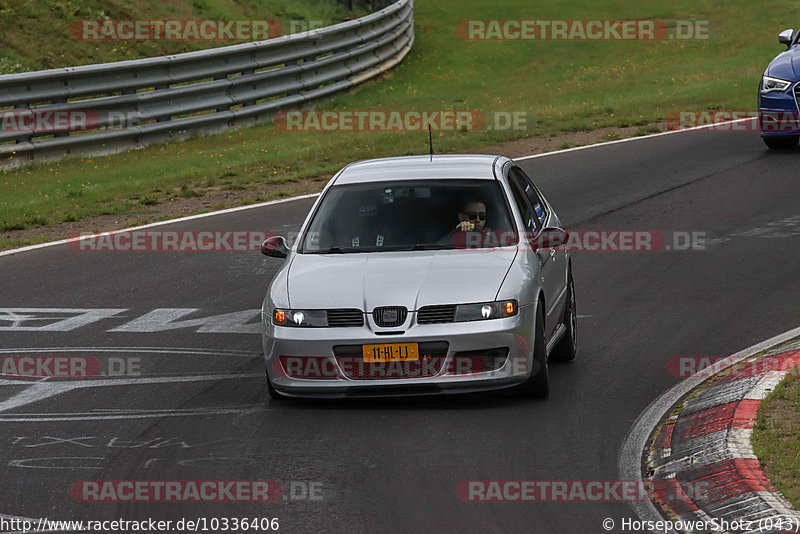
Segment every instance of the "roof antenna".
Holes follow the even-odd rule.
[[[433,146],[432,141],[432,134],[431,125],[429,122],[428,126],[429,132],[429,140],[430,160],[432,163],[432,158],[434,154]]]

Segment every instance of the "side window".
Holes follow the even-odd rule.
[[[540,226],[537,215],[535,216],[524,193],[524,186],[520,183],[519,176],[515,176],[514,174],[509,174],[509,180],[514,198],[514,200],[522,216],[523,221],[527,229],[533,232],[539,231]]]
[[[509,174],[513,174],[520,184],[524,184],[523,190],[537,216],[539,223],[539,227],[543,226],[546,218],[546,208],[530,179],[521,169],[516,168],[512,168]]]

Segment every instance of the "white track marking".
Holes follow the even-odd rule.
[[[288,202],[316,197],[319,193],[303,195],[232,208],[173,219],[166,220],[129,228],[114,230],[114,233],[127,232],[166,225],[176,223],[189,221],[209,217],[216,216],[257,208]],[[82,238],[71,238],[62,240],[32,245],[0,252],[0,257],[43,248],[52,246],[65,244],[79,240]]]
[[[559,153],[564,153],[588,149],[622,143],[635,141],[641,139],[670,135],[678,133],[705,129],[716,128],[724,124],[731,124],[745,121],[756,120],[756,118],[745,118],[711,124],[657,133],[633,137],[581,146],[549,152],[513,158],[516,161],[521,161],[529,159],[537,158]]]
[[[125,229],[114,230],[115,233],[132,231],[222,215],[277,204],[315,197],[319,193],[312,193],[304,195],[259,203],[173,219]],[[534,158],[545,157],[553,155],[622,143],[685,132],[693,131],[755,119],[748,118],[722,122],[713,124],[663,132],[582,146],[514,158],[515,162]],[[62,245],[82,238],[73,238],[27,246],[0,252],[0,257],[11,255],[57,245]]]
[[[128,311],[127,307],[123,309],[103,308],[99,309],[79,308],[0,308],[0,321],[11,323],[10,326],[0,326],[0,331],[67,332],[83,326],[118,316],[123,312]],[[51,320],[55,321],[41,326],[21,326],[25,321],[32,321]],[[37,312],[56,314],[55,316],[47,316],[37,315]]]
[[[652,424],[648,422],[648,417],[656,414],[667,396],[682,384],[680,384],[652,403],[648,409],[640,415],[626,439],[620,455],[619,467],[622,480],[641,480],[641,452],[644,448],[646,441],[660,417]],[[118,230],[116,232],[132,231],[189,221],[299,200],[316,197],[318,193],[299,196],[221,210],[174,219]],[[658,133],[572,148],[514,158],[517,161],[554,155],[563,153],[649,138],[706,128],[707,126],[691,128]],[[1,257],[68,243],[71,240],[60,240],[12,249],[0,252]],[[663,519],[651,503],[636,503],[635,508],[644,508],[641,512],[637,509],[640,517],[658,520]],[[21,517],[0,514],[0,517],[10,519],[30,519]],[[734,123],[750,119],[740,119],[716,124]],[[53,418],[52,421],[75,420],[79,419]],[[800,333],[799,328],[782,335],[794,333]],[[100,416],[100,418],[114,418],[119,416]],[[137,417],[132,413],[126,417]],[[22,421],[29,421],[32,419],[18,419]],[[1,416],[0,420],[10,420]],[[46,419],[36,419],[36,421],[43,421]],[[757,345],[745,351],[754,349]],[[740,359],[748,356],[744,354]]]

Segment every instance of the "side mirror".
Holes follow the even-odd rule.
[[[540,231],[536,239],[535,246],[537,250],[542,249],[550,249],[562,246],[567,242],[569,236],[568,232],[561,228],[553,227],[546,227]]]
[[[288,243],[284,237],[280,236],[273,236],[266,239],[261,243],[260,248],[261,253],[267,256],[278,258],[286,258],[289,251]]]
[[[778,42],[787,46],[787,48],[791,46],[794,38],[794,30],[790,29],[786,29],[779,34],[778,38]]]

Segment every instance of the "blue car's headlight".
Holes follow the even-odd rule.
[[[455,317],[455,322],[460,322],[502,318],[514,316],[518,313],[517,301],[509,300],[511,301],[501,301],[471,304],[465,304],[456,306]]]
[[[775,91],[785,91],[791,85],[791,81],[784,80],[767,76],[763,76],[761,86],[760,92],[763,94]]]
[[[272,315],[272,321],[274,325],[289,327],[327,327],[328,325],[326,310],[295,310],[275,309]]]

